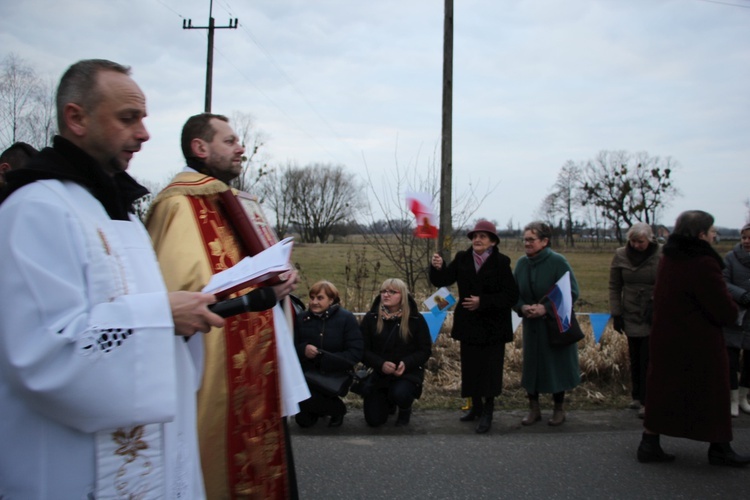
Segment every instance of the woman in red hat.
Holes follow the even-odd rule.
[[[431,260],[430,281],[435,287],[449,286],[457,282],[459,299],[454,315],[452,337],[460,342],[461,376],[461,397],[472,397],[472,408],[459,419],[469,421],[479,420],[476,433],[486,433],[490,430],[494,406],[494,400],[502,391],[505,344],[513,339],[511,308],[518,300],[518,288],[510,267],[510,258],[498,251],[499,240],[494,224],[481,219],[467,235],[473,244],[467,250],[458,252],[452,262],[447,265],[439,254],[434,254]]]

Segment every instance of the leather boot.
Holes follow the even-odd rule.
[[[464,413],[464,414],[459,420],[463,422],[467,422],[476,420],[481,416],[483,409],[483,405],[480,398],[472,398],[472,405],[470,409]]]
[[[552,417],[548,421],[548,425],[553,426],[558,426],[562,424],[565,420],[566,416],[563,403],[555,403]]]
[[[737,454],[731,447],[729,443],[711,443],[709,447],[708,454],[709,463],[712,465],[721,465],[735,467],[743,467],[750,464],[750,456]]]
[[[660,445],[660,436],[657,434],[648,434],[644,432],[642,435],[642,439],[637,451],[637,460],[642,463],[657,462],[671,462],[675,460],[675,455],[666,453],[663,450]]]
[[[484,406],[477,426],[475,432],[479,434],[487,433],[490,429],[493,415],[494,407],[494,400],[484,402]]]
[[[747,398],[749,391],[750,393],[750,388],[746,387],[739,387],[738,391],[739,407],[742,411],[746,413],[750,413],[750,403]]]
[[[529,426],[541,420],[541,415],[539,403],[538,399],[529,399],[530,409],[528,415],[523,418],[521,423],[525,426]]]
[[[400,408],[398,410],[398,414],[397,419],[395,423],[395,426],[399,427],[408,425],[410,421],[410,418],[412,411],[411,407],[406,409]]]
[[[730,390],[731,401],[730,405],[731,417],[739,417],[739,393],[738,389]]]

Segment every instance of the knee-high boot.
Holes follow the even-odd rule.
[[[486,398],[483,407],[481,416],[479,417],[479,421],[477,426],[475,432],[480,434],[490,431],[494,408],[494,398]]]
[[[739,417],[739,393],[738,389],[730,390],[730,394],[731,400],[730,405],[731,417]]]
[[[740,386],[738,390],[739,407],[742,411],[746,413],[750,413],[750,403],[747,398],[748,394],[750,391],[749,387],[744,387]]]

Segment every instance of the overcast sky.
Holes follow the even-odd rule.
[[[743,202],[750,197],[750,0],[454,0],[454,56],[453,159],[455,192],[465,192],[468,185],[496,187],[475,215],[496,220],[503,228],[512,217],[515,226],[530,222],[564,162],[593,159],[600,150],[647,151],[651,156],[672,157],[681,166],[672,174],[681,194],[663,214],[661,222],[671,225],[679,211],[696,208],[713,213],[719,226],[740,227],[747,212]],[[378,189],[397,167],[424,172],[440,158],[444,0],[214,0],[213,11],[217,26],[239,17],[239,29],[215,31],[213,113],[249,112],[268,139],[265,149],[271,164],[294,161],[302,165],[314,162],[342,164],[366,181],[366,169]],[[130,65],[148,100],[150,140],[131,163],[130,173],[142,180],[161,183],[182,167],[179,132],[187,117],[204,110],[206,30],[182,30],[183,19],[191,19],[194,26],[207,26],[210,0],[0,0],[0,57],[15,52],[42,75],[56,80],[71,63],[84,58],[106,58]]]

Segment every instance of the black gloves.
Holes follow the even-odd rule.
[[[620,315],[616,315],[612,316],[614,330],[620,333],[624,333],[624,321],[622,316]]]
[[[738,302],[741,306],[746,307],[750,306],[750,292],[746,292],[739,298]]]

